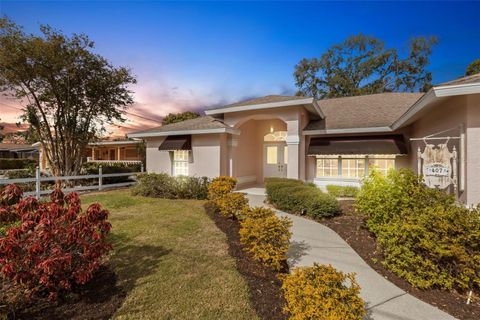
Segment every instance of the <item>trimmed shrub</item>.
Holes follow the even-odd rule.
[[[214,201],[220,213],[224,216],[228,218],[238,218],[239,214],[246,209],[248,205],[248,201],[244,194],[240,193],[229,193]]]
[[[205,177],[173,177],[164,173],[159,174],[153,173],[148,174],[140,174],[137,178],[138,182],[132,189],[132,194],[148,197],[172,199],[196,199],[201,200],[206,199],[208,191],[209,180]]]
[[[213,179],[208,188],[208,199],[214,201],[221,198],[225,195],[233,191],[234,188],[236,187],[237,181],[235,178],[224,176],[220,176]]]
[[[350,186],[327,185],[326,188],[329,194],[337,198],[345,198],[350,197],[348,198],[356,197],[357,194],[359,190],[360,189],[358,187]]]
[[[148,197],[158,198],[175,199],[176,197],[176,191],[175,180],[169,175],[165,173],[150,173],[148,174],[144,174],[138,175],[137,180],[137,184],[134,185],[131,190],[133,195],[138,195]]]
[[[251,213],[246,213],[244,218],[240,222],[240,241],[244,247],[244,250],[252,255],[254,259],[259,261],[268,267],[278,271],[284,267],[287,259],[286,254],[289,247],[291,234],[290,229],[292,223],[290,219],[286,217],[278,218],[272,210],[263,208],[253,208]]]
[[[286,305],[284,311],[290,315],[289,319],[298,320],[312,319],[335,320],[361,320],[366,314],[365,303],[359,295],[360,289],[353,273],[345,274],[335,269],[329,265],[314,264],[314,267],[300,267],[296,268],[289,274],[281,276],[283,281],[282,288],[286,301]]]
[[[14,159],[9,158],[5,159],[3,158],[1,159],[0,160],[0,170],[24,169],[32,169],[34,168],[38,165],[38,161],[33,159],[16,158]]]
[[[413,171],[406,169],[401,169],[397,171],[392,170],[385,176],[373,170],[365,180],[362,187],[358,193],[355,205],[355,208],[367,216],[367,224],[371,232],[377,233],[380,227],[389,223],[393,220],[401,217],[403,211],[408,210],[415,211],[422,208],[436,206],[437,204],[452,205],[455,201],[453,196],[449,196],[445,193],[435,189],[428,188],[423,182],[422,178],[414,174]]]
[[[108,211],[102,209],[99,204],[93,204],[82,214],[79,196],[74,192],[66,196],[59,190],[52,192],[50,202],[40,202],[31,197],[21,200],[15,207],[17,214],[21,216],[21,225],[10,227],[7,232],[5,237],[0,238],[0,270],[4,277],[19,289],[16,291],[25,294],[27,298],[47,298],[52,301],[57,299],[58,295],[71,290],[74,285],[82,285],[90,281],[95,271],[100,267],[102,257],[112,248],[105,238],[112,227],[107,220]]]
[[[299,180],[287,179],[270,179],[266,179],[266,189],[268,201],[277,207],[278,209],[297,214],[305,214],[313,218],[331,217],[340,213],[340,208],[335,197],[324,193],[314,185],[306,184]]]
[[[208,193],[208,187],[210,182],[207,177],[199,177],[182,176],[178,177],[172,177],[175,181],[174,185],[176,186],[175,191],[177,198],[182,199],[195,199],[202,200],[207,199]]]
[[[480,292],[480,210],[471,211],[462,206],[437,204],[439,205],[417,209],[405,209],[401,214],[401,218],[384,225],[377,233],[377,240],[383,250],[384,263],[392,272],[405,279],[414,286],[423,289],[428,288],[457,289],[461,290],[470,289]]]

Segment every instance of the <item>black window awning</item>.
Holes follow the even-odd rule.
[[[311,138],[311,139],[308,149],[308,155],[366,155],[370,154],[374,155],[391,154],[407,154],[407,148],[402,135],[383,135],[381,136],[369,136],[347,137]]]
[[[184,150],[191,150],[191,135],[178,135],[174,136],[167,136],[167,137],[162,143],[159,147],[159,150],[162,151]]]

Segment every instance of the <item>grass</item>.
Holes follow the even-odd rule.
[[[111,211],[109,221],[113,224],[111,235],[114,251],[110,257],[110,263],[119,278],[119,284],[127,293],[126,299],[113,318],[119,319],[259,319],[250,304],[247,284],[236,269],[234,260],[229,255],[225,235],[217,228],[204,211],[202,201],[192,200],[170,200],[147,198],[132,196],[128,190],[119,190],[86,195],[82,196],[82,205],[98,202]]]

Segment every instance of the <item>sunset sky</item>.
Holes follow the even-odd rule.
[[[95,50],[115,65],[130,66],[139,83],[133,87],[136,102],[129,111],[128,121],[116,130],[116,134],[156,126],[162,117],[170,112],[193,110],[201,111],[210,106],[228,103],[249,97],[272,94],[294,94],[293,67],[300,59],[320,56],[326,48],[359,32],[382,38],[388,47],[405,48],[410,37],[422,35],[436,35],[440,41],[431,58],[430,68],[435,84],[462,76],[468,63],[480,57],[480,2],[397,2],[346,3],[312,2],[168,2],[136,1],[47,2],[0,1],[0,12],[24,27],[26,31],[36,33],[40,24],[47,24],[66,33],[86,33],[96,44]],[[0,117],[2,122],[13,123],[19,121],[21,103],[2,97],[0,101]]]

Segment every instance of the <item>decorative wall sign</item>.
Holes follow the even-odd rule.
[[[448,137],[446,142],[441,144],[436,145],[427,143],[426,139],[424,140],[425,144],[423,152],[419,146],[417,153],[418,155],[418,172],[421,172],[424,178],[426,185],[432,188],[445,189],[452,185],[456,191],[458,182],[457,173],[457,151],[454,145],[451,152],[448,147]]]

